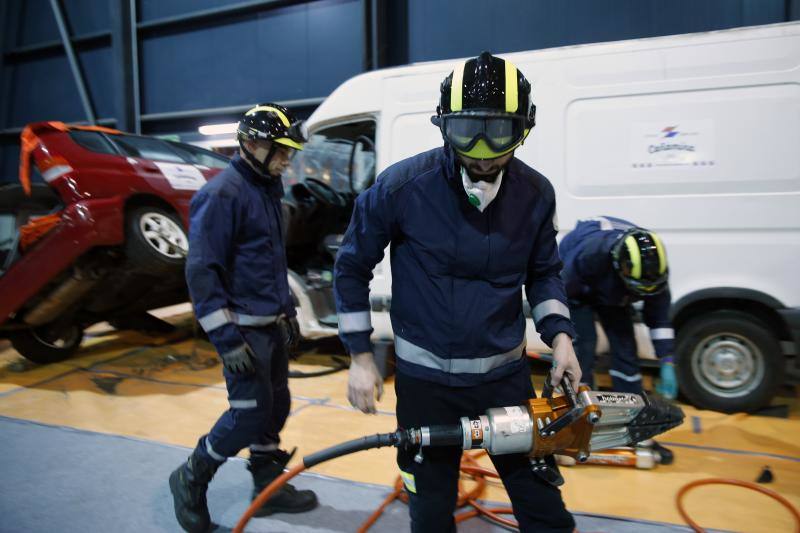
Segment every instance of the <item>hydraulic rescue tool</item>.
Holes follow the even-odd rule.
[[[279,477],[256,498],[237,524],[233,532],[242,532],[245,525],[257,510],[287,481],[304,470],[331,459],[366,449],[390,446],[417,449],[416,461],[424,461],[425,447],[458,446],[465,450],[484,449],[493,455],[516,453],[528,454],[533,471],[555,486],[563,482],[553,459],[553,454],[567,455],[579,462],[587,462],[592,451],[630,445],[653,437],[681,424],[684,418],[683,412],[678,406],[656,399],[632,393],[591,391],[587,386],[580,386],[577,393],[566,378],[562,382],[563,395],[554,396],[549,374],[541,398],[534,398],[521,405],[488,409],[485,414],[474,418],[463,417],[458,424],[401,429],[388,433],[362,437],[304,456],[301,463]]]

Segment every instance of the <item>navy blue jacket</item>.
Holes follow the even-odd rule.
[[[522,369],[525,327],[521,289],[524,284],[538,330],[547,344],[561,331],[575,337],[560,276],[561,264],[558,254],[554,224],[555,198],[552,186],[543,176],[515,158],[508,164],[497,196],[483,213],[469,203],[451,150],[440,147],[402,161],[385,170],[374,185],[358,197],[352,218],[338,254],[334,272],[335,293],[341,338],[351,354],[370,351],[369,284],[374,266],[383,258],[385,247],[391,243],[392,293],[391,312],[398,371],[422,379],[455,386],[469,386],[497,379]]]
[[[296,312],[289,292],[281,216],[282,183],[278,180],[269,180],[259,175],[237,155],[228,167],[202,187],[192,199],[190,207],[189,250],[186,266],[186,278],[196,317],[221,355],[242,347],[245,343],[238,326],[261,326],[275,322],[281,315],[295,316]]]
[[[656,354],[660,357],[674,354],[674,333],[669,316],[671,297],[669,289],[651,296],[641,296],[629,291],[613,267],[611,259],[611,251],[618,238],[626,231],[637,226],[627,221],[613,217],[605,216],[592,219],[579,221],[575,229],[565,236],[559,247],[564,264],[562,275],[570,301],[578,305],[603,306],[626,306],[635,301],[643,300],[643,318],[650,331]]]

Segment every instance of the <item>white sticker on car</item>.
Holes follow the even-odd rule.
[[[179,164],[153,161],[157,166],[173,188],[177,190],[199,190],[206,182],[202,173],[195,167],[191,165]]]

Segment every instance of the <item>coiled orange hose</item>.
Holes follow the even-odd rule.
[[[797,526],[795,532],[800,533],[800,514],[796,508],[786,499],[776,492],[751,482],[734,479],[718,478],[708,478],[691,482],[683,486],[679,491],[676,497],[676,505],[681,516],[686,523],[697,533],[704,533],[707,531],[690,518],[684,508],[683,503],[683,499],[688,492],[695,488],[706,485],[731,485],[745,488],[759,492],[776,500],[790,512],[795,519]]]

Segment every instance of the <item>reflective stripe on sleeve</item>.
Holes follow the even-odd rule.
[[[372,328],[370,311],[358,311],[360,312],[338,313],[338,323],[340,332],[345,333],[350,333],[368,331]]]
[[[541,302],[534,307],[532,311],[533,320],[536,324],[542,319],[549,315],[555,314],[563,316],[569,319],[570,315],[569,308],[562,302],[556,299],[549,299]]]

